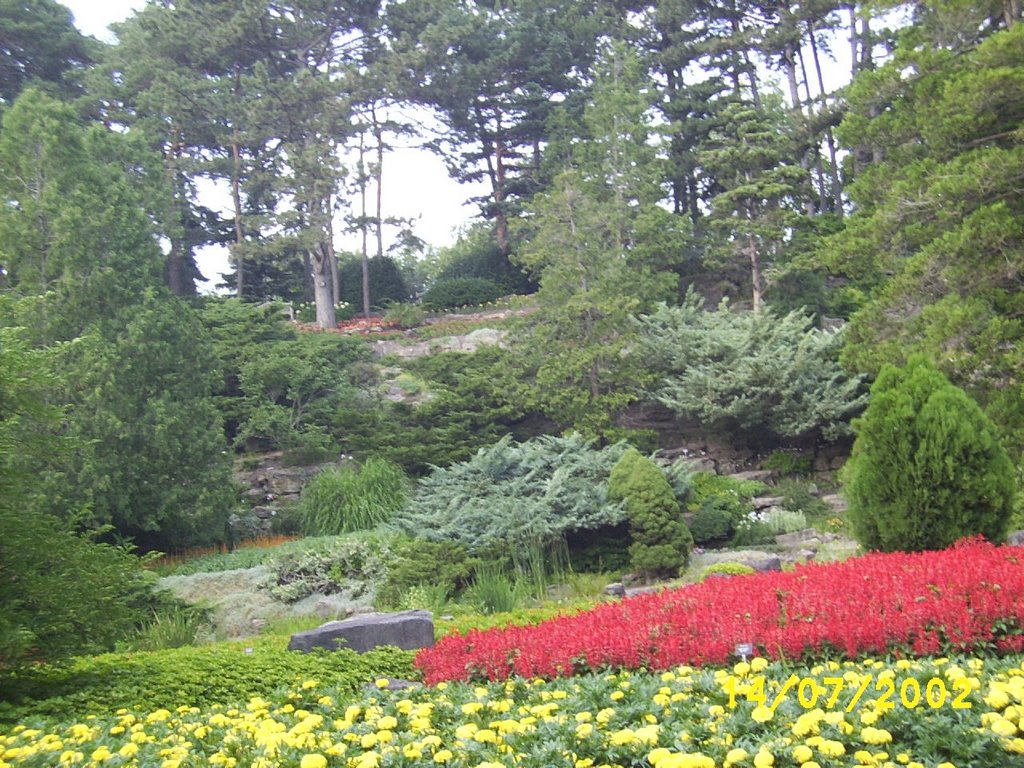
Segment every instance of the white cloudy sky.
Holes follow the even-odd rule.
[[[414,232],[431,245],[442,246],[453,242],[458,228],[472,218],[475,212],[474,206],[463,204],[468,197],[482,194],[476,185],[459,185],[449,178],[440,159],[426,151],[409,148],[396,150],[384,163],[385,215],[415,219]],[[145,0],[60,0],[73,12],[76,26],[84,33],[112,43],[114,38],[107,28],[110,23],[122,20],[145,5]],[[225,249],[211,248],[199,254],[197,260],[204,275],[217,283],[217,275],[228,268]],[[353,236],[338,243],[339,248],[357,251],[359,244]],[[212,205],[227,205],[227,195],[221,195],[223,203],[208,201]],[[213,284],[209,282],[204,290],[210,290]]]

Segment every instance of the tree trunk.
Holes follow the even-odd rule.
[[[324,202],[326,208],[325,215],[325,229],[327,240],[326,245],[331,279],[333,302],[336,305],[340,299],[340,278],[338,266],[338,261],[335,249],[334,241],[333,218],[333,205],[332,198],[328,197]]]
[[[825,131],[830,160],[830,172],[833,200],[833,209],[841,219],[843,214],[842,195],[842,186],[838,169],[837,149],[831,125]],[[821,104],[825,105],[825,89],[819,52],[814,33],[813,23],[809,23],[811,48],[820,92]]]
[[[384,255],[383,242],[383,187],[382,183],[383,177],[383,163],[385,147],[383,137],[383,126],[377,119],[375,105],[371,104],[371,114],[373,122],[374,135],[376,140],[376,164],[374,168],[374,178],[376,190],[375,225],[376,233],[376,256],[379,260]]]
[[[337,325],[335,312],[334,299],[331,288],[329,261],[329,253],[324,243],[310,254],[313,275],[314,297],[316,312],[316,324],[319,329],[334,329]]]
[[[496,209],[495,219],[497,244],[501,253],[506,256],[511,252],[510,244],[507,214],[505,208],[505,202],[506,198],[505,191],[506,171],[504,163],[504,144],[500,139],[495,142],[494,150],[495,154],[495,179],[494,194]]]
[[[752,291],[752,310],[756,314],[762,310],[764,286],[759,256],[756,241],[753,236],[748,236],[748,242],[747,249],[751,267]]]
[[[231,249],[231,253],[236,269],[236,296],[242,299],[244,291],[244,258],[242,253],[244,238],[242,222],[242,213],[240,189],[241,161],[239,144],[237,138],[237,128],[231,144],[232,157],[231,188],[235,236],[235,241]]]
[[[190,261],[185,244],[178,240],[172,240],[165,264],[165,278],[167,286],[175,296],[188,297],[197,295],[195,283],[191,276]]]
[[[358,168],[360,195],[360,210],[359,227],[361,238],[361,269],[362,291],[362,313],[365,319],[370,317],[371,302],[369,276],[368,241],[367,190],[368,176],[365,169],[365,149],[364,136],[360,133]]]

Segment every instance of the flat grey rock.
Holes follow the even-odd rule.
[[[413,650],[434,645],[434,627],[431,612],[423,610],[414,610],[394,613],[370,613],[357,615],[347,619],[329,622],[317,628],[292,635],[289,645],[289,650],[309,652],[317,648],[332,650],[346,648],[362,653],[381,646],[395,646],[404,650]]]

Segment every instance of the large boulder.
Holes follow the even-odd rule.
[[[317,648],[332,650],[346,648],[362,653],[383,645],[396,646],[407,651],[432,646],[434,642],[434,629],[431,612],[424,610],[412,610],[394,613],[376,613],[360,614],[348,619],[329,622],[317,628],[292,635],[288,650],[307,652]]]

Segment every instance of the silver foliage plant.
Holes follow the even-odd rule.
[[[649,394],[681,416],[698,420],[705,424],[744,430],[767,429],[783,438],[817,433],[831,442],[850,433],[850,419],[864,409],[868,397],[860,376],[847,376],[838,363],[842,332],[817,329],[810,314],[797,310],[781,316],[769,312],[732,311],[724,301],[717,311],[705,311],[703,299],[691,291],[680,306],[660,305],[654,313],[636,319],[643,335],[638,351],[663,376]]]
[[[503,541],[514,554],[538,543],[555,545],[570,531],[592,529],[623,522],[626,516],[621,504],[607,500],[607,477],[627,447],[622,443],[600,449],[576,434],[565,437],[543,436],[518,444],[509,436],[479,451],[471,460],[435,470],[421,481],[412,500],[392,523],[404,532],[429,539],[457,541],[473,552]]]

